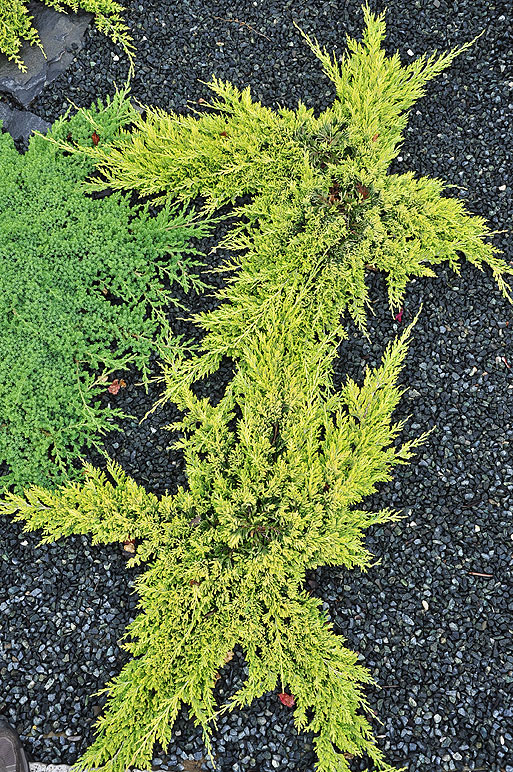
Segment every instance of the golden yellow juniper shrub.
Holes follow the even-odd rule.
[[[333,631],[320,602],[304,589],[305,571],[325,564],[366,569],[372,560],[362,541],[366,527],[398,517],[391,511],[370,512],[358,507],[399,464],[408,462],[420,440],[397,444],[403,426],[391,420],[402,392],[397,383],[411,328],[386,350],[381,366],[367,373],[360,387],[349,378],[338,393],[333,386],[333,363],[346,334],[340,320],[347,314],[364,330],[367,299],[365,276],[370,266],[385,273],[391,307],[397,307],[410,277],[434,276],[433,267],[444,261],[457,271],[462,255],[480,269],[490,268],[504,294],[509,291],[503,277],[513,270],[496,256],[483,219],[469,216],[460,202],[443,196],[442,182],[387,172],[398,150],[409,109],[423,93],[425,84],[449,65],[462,48],[402,66],[398,55],[387,57],[381,47],[385,20],[366,9],[363,41],[348,40],[348,54],[339,62],[310,42],[337,90],[334,104],[317,117],[304,106],[273,111],[253,101],[250,92],[213,79],[214,102],[201,116],[180,116],[151,109],[107,146],[92,148],[65,142],[66,150],[91,157],[101,175],[89,188],[134,191],[157,202],[201,200],[210,215],[226,204],[234,204],[235,222],[223,243],[232,250],[232,277],[219,293],[217,308],[194,318],[205,334],[201,343],[164,358],[164,399],[173,400],[184,416],[173,428],[185,457],[188,486],[159,499],[129,479],[115,463],[104,473],[87,467],[85,484],[72,483],[52,492],[37,487],[6,499],[1,508],[51,540],[74,533],[90,533],[94,543],[139,539],[133,563],[150,563],[137,583],[141,613],[128,627],[125,646],[133,658],[107,687],[108,699],[95,741],[78,762],[77,768],[121,772],[129,767],[148,768],[156,741],[165,747],[172,737],[172,726],[182,703],[202,729],[209,750],[215,717],[275,689],[287,694],[298,730],[312,730],[320,772],[349,772],[349,757],[367,754],[378,770],[391,770],[373,739],[363,689],[371,676]],[[249,668],[246,681],[224,706],[216,704],[213,685],[234,645],[241,645]],[[193,384],[216,371],[224,357],[231,359],[234,374],[218,404],[196,395]]]

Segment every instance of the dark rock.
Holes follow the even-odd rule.
[[[73,51],[78,51],[82,46],[82,38],[93,16],[87,13],[62,13],[38,3],[31,3],[28,8],[30,14],[33,18],[33,26],[37,29],[45,55],[38,46],[26,44],[21,48],[20,56],[26,67],[26,72],[22,72],[15,63],[0,54],[0,92],[8,93],[23,106],[27,107],[46,85],[54,80],[67,69],[74,57]]]
[[[16,140],[20,140],[27,141],[32,132],[37,131],[44,133],[49,129],[51,124],[29,111],[15,109],[11,108],[4,102],[0,102],[0,119],[3,124],[3,128]]]

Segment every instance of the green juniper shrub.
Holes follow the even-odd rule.
[[[32,24],[33,18],[29,15],[28,0],[0,0],[0,52],[16,63],[22,71],[26,71],[26,67],[20,56],[20,50],[24,41],[37,46],[44,52],[37,31]],[[42,0],[46,5],[61,11],[69,10],[76,12],[80,9],[94,14],[96,23],[99,29],[111,38],[115,43],[120,44],[131,59],[133,55],[132,40],[121,15],[123,8],[116,0]]]
[[[52,485],[63,481],[72,470],[71,463],[84,446],[99,442],[99,434],[111,429],[120,412],[103,410],[95,397],[108,387],[107,375],[132,363],[147,377],[148,356],[158,343],[171,335],[165,315],[175,280],[187,287],[193,280],[189,274],[194,262],[189,238],[203,235],[206,227],[195,224],[182,212],[164,208],[153,218],[146,206],[130,207],[129,198],[118,193],[97,199],[80,191],[80,183],[93,169],[89,158],[64,153],[57,146],[38,136],[32,138],[27,154],[18,153],[9,134],[0,134],[0,354],[0,462],[7,470],[0,480],[3,489],[13,485],[19,488],[33,483]],[[128,101],[121,106],[118,97],[113,104],[92,111],[87,121],[83,115],[57,121],[50,134],[55,140],[72,136],[78,141],[100,144],[113,139],[121,124],[133,116]]]
[[[205,336],[200,344],[167,357],[164,367],[165,394],[185,415],[175,426],[186,461],[188,488],[158,498],[140,487],[112,463],[110,478],[88,466],[84,484],[71,483],[52,492],[36,486],[21,496],[8,496],[2,508],[50,541],[74,533],[91,533],[94,544],[138,538],[133,564],[150,562],[137,584],[141,614],[129,625],[125,647],[134,657],[105,689],[109,695],[96,740],[77,763],[78,770],[96,768],[113,772],[150,765],[154,743],[168,744],[180,705],[186,704],[210,746],[211,726],[219,712],[244,705],[279,686],[281,700],[293,708],[296,728],[313,731],[320,772],[348,772],[350,756],[370,755],[377,769],[390,769],[373,740],[362,689],[371,677],[332,629],[319,601],[303,590],[305,571],[325,564],[366,569],[371,559],[362,542],[365,528],[397,518],[393,511],[369,512],[358,507],[390,475],[394,466],[409,460],[419,440],[397,445],[401,425],[390,421],[401,394],[396,382],[406,351],[410,328],[386,350],[381,367],[368,372],[361,387],[349,379],[338,393],[332,383],[333,361],[345,333],[339,321],[345,312],[365,331],[366,270],[371,266],[385,273],[392,308],[398,306],[410,276],[434,276],[432,266],[444,261],[457,271],[461,253],[478,268],[488,266],[506,294],[504,278],[512,269],[495,256],[483,219],[468,216],[461,203],[442,196],[442,182],[386,173],[398,150],[409,109],[422,94],[425,84],[467,47],[402,66],[398,56],[386,57],[380,46],[385,32],[383,16],[374,17],[366,7],[363,42],[348,40],[349,52],[340,63],[310,43],[336,87],[335,103],[317,118],[304,105],[275,112],[252,101],[249,92],[215,80],[210,84],[217,97],[211,111],[196,118],[151,110],[109,144],[91,148],[68,143],[68,150],[95,160],[104,176],[90,187],[136,191],[164,204],[177,198],[186,204],[201,195],[208,213],[249,193],[252,199],[235,210],[239,218],[224,242],[232,249],[234,276],[220,293],[218,308],[195,317]],[[212,692],[219,672],[236,643],[243,648],[248,667],[247,681],[225,706],[217,706]],[[224,356],[233,359],[234,375],[217,405],[194,394],[194,383],[215,371]]]

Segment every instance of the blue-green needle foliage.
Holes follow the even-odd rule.
[[[18,489],[33,483],[51,485],[64,481],[83,446],[99,442],[100,434],[113,428],[119,410],[102,410],[95,396],[106,389],[108,372],[124,368],[131,362],[145,372],[151,350],[171,333],[164,314],[172,295],[171,285],[175,280],[187,287],[191,280],[188,271],[194,261],[188,239],[203,234],[205,229],[194,224],[182,213],[163,210],[153,218],[146,207],[131,207],[128,198],[120,194],[95,199],[81,191],[80,184],[95,167],[91,159],[63,153],[56,145],[36,135],[25,155],[18,153],[9,134],[1,134],[0,147],[0,463],[4,465],[0,485],[4,489],[12,485]],[[58,120],[50,137],[100,145],[115,138],[121,124],[133,116],[128,102],[120,109],[119,96],[112,105],[92,111],[88,121],[80,114],[68,120]]]
[[[360,509],[361,501],[412,455],[415,443],[395,444],[401,427],[390,418],[402,394],[395,383],[405,355],[409,330],[385,353],[382,366],[367,374],[362,387],[349,380],[337,394],[332,387],[333,361],[345,333],[339,322],[345,312],[365,329],[366,269],[371,266],[385,273],[391,304],[397,308],[410,276],[434,276],[432,266],[445,260],[456,270],[462,254],[478,268],[489,267],[504,293],[509,292],[503,277],[512,270],[494,255],[483,219],[469,217],[460,202],[442,196],[442,182],[387,173],[399,147],[409,108],[423,93],[425,84],[449,65],[462,49],[421,59],[405,67],[383,52],[384,20],[366,10],[363,42],[348,41],[349,52],[340,63],[311,43],[336,89],[335,103],[317,118],[304,106],[275,112],[252,101],[250,92],[213,80],[214,112],[186,118],[153,110],[108,146],[68,148],[97,162],[105,178],[92,187],[140,192],[164,203],[177,198],[186,203],[202,195],[208,213],[250,194],[225,242],[233,251],[234,276],[222,292],[217,308],[195,318],[205,335],[200,346],[169,359],[165,366],[166,398],[175,402],[185,416],[177,426],[187,466],[188,488],[158,499],[131,481],[114,465],[110,469],[113,482],[89,467],[85,485],[71,484],[53,493],[34,488],[23,497],[10,497],[2,508],[51,540],[74,533],[91,533],[94,543],[139,538],[136,561],[151,560],[148,570],[138,581],[141,613],[129,627],[127,649],[134,657],[107,688],[109,697],[97,738],[77,766],[119,772],[129,767],[148,768],[156,741],[166,746],[180,706],[185,702],[193,719],[202,726],[207,744],[217,711],[245,705],[275,687],[292,692],[296,727],[312,730],[321,772],[349,772],[349,758],[367,753],[381,771],[389,768],[373,741],[361,686],[371,677],[333,632],[319,601],[303,590],[306,571],[327,564],[366,568],[371,561],[362,541],[365,527],[395,518],[389,510],[375,513]],[[248,679],[224,708],[216,705],[213,694],[217,674],[235,644],[242,646],[248,665]],[[232,358],[235,374],[218,404],[197,397],[193,384],[218,368],[223,357]]]

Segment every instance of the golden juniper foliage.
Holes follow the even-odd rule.
[[[109,687],[108,713],[98,721],[99,736],[77,765],[79,769],[123,770],[129,767],[149,768],[155,740],[166,746],[172,735],[172,725],[183,702],[189,706],[192,717],[203,726],[208,747],[211,721],[218,710],[213,695],[217,671],[221,669],[227,654],[237,643],[243,647],[250,671],[244,687],[232,697],[229,707],[243,706],[278,685],[294,694],[296,727],[316,731],[315,745],[321,770],[349,770],[344,754],[369,753],[379,769],[389,769],[372,741],[369,721],[359,712],[366,704],[360,687],[371,678],[327,622],[320,602],[302,589],[306,570],[327,564],[366,568],[371,560],[361,541],[363,528],[395,518],[394,513],[361,511],[353,507],[390,476],[391,467],[410,458],[413,442],[396,449],[390,445],[402,427],[389,419],[402,393],[394,384],[406,351],[406,334],[386,352],[381,368],[368,374],[362,389],[350,380],[338,395],[329,388],[331,364],[336,352],[337,336],[301,347],[304,325],[300,312],[291,305],[284,320],[280,308],[269,317],[268,327],[257,335],[261,345],[250,347],[223,400],[216,408],[183,386],[175,400],[187,413],[181,428],[191,437],[182,441],[187,460],[190,488],[160,499],[138,486],[113,463],[108,470],[112,482],[102,473],[88,466],[86,482],[51,491],[34,487],[23,496],[10,495],[1,508],[34,529],[43,529],[43,542],[75,533],[90,533],[94,543],[140,539],[136,557],[128,562],[152,561],[137,585],[142,614],[127,628],[131,641],[124,646],[134,656]],[[235,431],[229,427],[238,404],[243,412]]]
[[[29,14],[28,7],[28,0],[0,0],[0,52],[16,63],[22,71],[26,71],[26,67],[19,54],[24,41],[37,46],[44,52],[37,31],[32,25],[32,18]],[[54,8],[59,11],[71,11],[76,12],[80,9],[94,14],[95,22],[100,30],[110,37],[115,43],[120,44],[131,59],[133,55],[133,45],[128,29],[121,16],[122,6],[115,0],[42,0],[46,5]]]
[[[274,112],[252,101],[249,93],[214,80],[215,111],[198,117],[180,117],[153,110],[107,149],[67,147],[94,157],[106,180],[91,187],[134,190],[159,200],[204,198],[209,213],[247,193],[252,200],[236,210],[240,218],[225,241],[234,252],[234,278],[228,283],[217,309],[196,317],[205,334],[201,347],[167,359],[165,399],[173,399],[185,416],[176,426],[187,464],[188,488],[160,498],[146,492],[112,463],[108,476],[88,467],[84,484],[71,483],[53,492],[34,487],[23,496],[9,496],[1,508],[51,540],[74,533],[90,533],[94,543],[140,539],[132,564],[147,560],[151,564],[137,583],[141,612],[128,629],[126,647],[134,657],[108,687],[107,713],[98,721],[99,736],[77,764],[78,769],[98,768],[112,772],[149,766],[155,741],[167,745],[179,707],[185,702],[209,743],[212,723],[219,711],[245,705],[277,685],[295,696],[294,718],[298,729],[313,730],[320,772],[348,772],[350,755],[369,754],[378,770],[390,770],[373,741],[361,686],[371,679],[329,624],[319,602],[302,589],[306,570],[328,564],[365,569],[371,560],[363,544],[363,529],[397,517],[390,510],[374,513],[358,509],[359,503],[389,477],[394,466],[410,459],[416,442],[393,445],[402,426],[390,421],[402,391],[395,384],[405,354],[410,328],[386,351],[381,367],[367,374],[361,388],[349,379],[338,394],[332,387],[332,365],[344,333],[339,322],[344,311],[365,329],[365,272],[368,264],[385,272],[392,306],[397,306],[410,276],[434,276],[430,266],[446,260],[456,270],[461,252],[478,268],[488,265],[505,293],[504,275],[512,271],[482,239],[488,232],[482,219],[468,216],[460,202],[441,197],[442,182],[386,173],[400,143],[408,109],[422,94],[425,83],[444,69],[463,48],[402,67],[397,55],[387,59],[381,48],[385,22],[366,8],[364,41],[348,40],[349,54],[339,63],[311,42],[338,92],[334,104],[317,118],[305,107]],[[221,709],[212,696],[217,672],[236,643],[244,650],[249,672],[244,686]],[[234,375],[218,405],[194,395],[193,382],[215,371],[224,355],[233,359]]]

